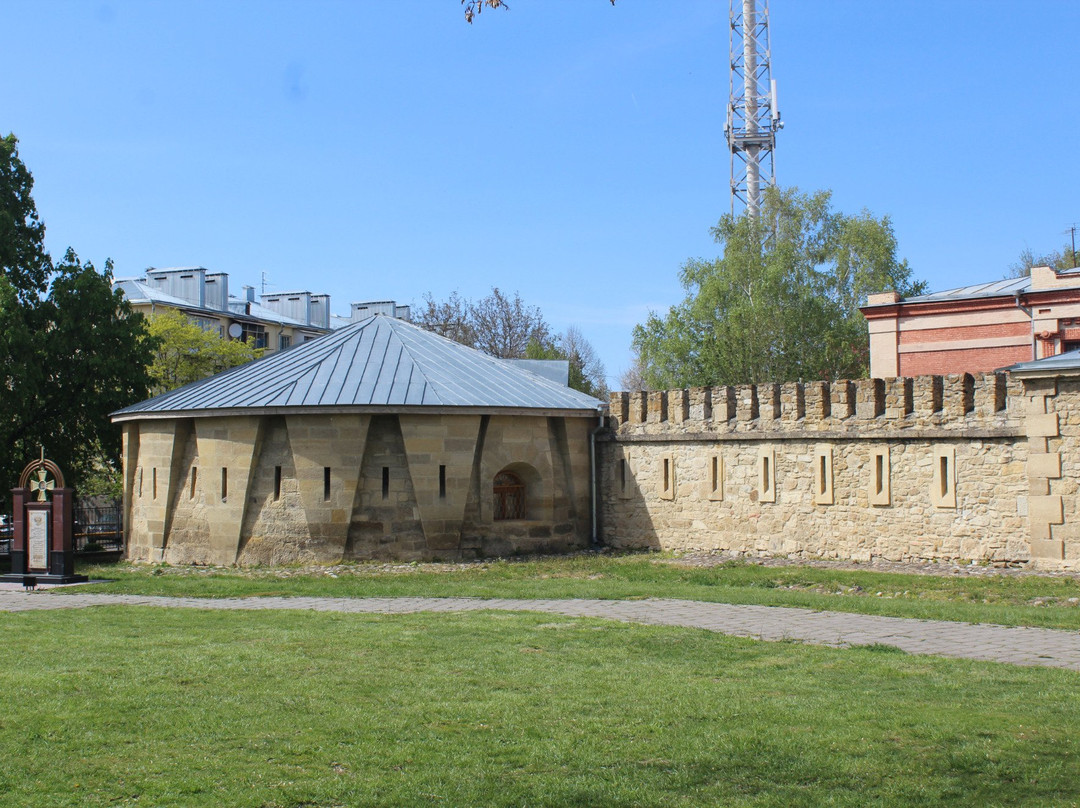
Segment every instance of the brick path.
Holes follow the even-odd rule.
[[[421,612],[453,612],[490,610],[539,612],[646,624],[691,627],[768,641],[791,640],[836,647],[846,647],[876,643],[888,644],[914,654],[928,654],[1015,664],[1055,667],[1080,671],[1080,632],[1073,631],[922,620],[787,608],[655,599],[628,601],[600,600],[531,600],[459,598],[362,598],[272,597],[225,599],[99,594],[51,595],[45,592],[0,591],[0,611],[15,612],[111,605],[134,605],[207,609],[261,610],[307,610],[331,612],[397,614]]]

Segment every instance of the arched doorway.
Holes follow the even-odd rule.
[[[528,515],[527,500],[527,488],[520,476],[512,471],[505,470],[496,474],[493,483],[493,517],[495,521],[527,519]]]

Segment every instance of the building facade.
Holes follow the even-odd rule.
[[[870,375],[876,378],[993,371],[1018,363],[1049,357],[1080,347],[1080,269],[1056,271],[1048,267],[1034,267],[1029,277],[1003,280],[904,299],[894,292],[872,295],[862,310],[868,322],[870,341]]]
[[[330,295],[299,291],[257,295],[253,286],[243,286],[240,298],[230,294],[228,273],[210,271],[203,267],[176,267],[148,270],[143,277],[114,280],[114,288],[121,290],[133,309],[149,317],[162,310],[171,309],[182,312],[197,325],[226,339],[241,340],[266,353],[281,351],[312,340],[377,313],[408,320],[410,316],[409,306],[398,306],[394,301],[352,303],[348,317],[335,316],[330,311]]]

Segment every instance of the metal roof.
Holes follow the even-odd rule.
[[[533,409],[595,412],[604,402],[444,338],[405,321],[376,314],[330,334],[224,372],[113,413],[115,421],[159,413],[210,414],[221,411],[293,408],[401,408],[424,407],[489,409]]]
[[[250,302],[230,295],[228,301],[228,311],[207,306],[200,306],[192,301],[170,294],[150,285],[143,279],[119,279],[113,281],[113,287],[121,290],[128,301],[134,304],[154,304],[217,316],[224,315],[235,318],[249,318],[298,328],[325,331],[323,327],[309,324],[274,311],[256,302]]]
[[[569,386],[569,360],[511,359],[504,359],[503,361],[513,366],[533,373],[558,383],[562,386]]]
[[[1031,277],[1020,277],[982,283],[902,299],[902,303],[912,303],[1003,296],[1011,296],[1017,292],[1024,293],[1030,291],[1031,283]]]
[[[976,284],[902,299],[902,303],[915,303],[996,297],[1010,297],[1018,293],[1025,294],[1032,291],[1031,276],[1024,276]],[[1064,270],[1056,270],[1057,278],[1076,276],[1080,276],[1080,267]],[[892,304],[877,304],[881,305],[894,305]]]
[[[113,282],[114,289],[120,289],[129,303],[157,303],[179,308],[196,309],[200,307],[183,298],[169,294],[148,285],[144,279],[118,279]]]
[[[1004,370],[1023,376],[1054,375],[1061,373],[1074,374],[1080,371],[1080,350],[1074,350],[1041,359],[1018,363],[1008,367]]]

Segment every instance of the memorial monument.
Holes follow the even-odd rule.
[[[26,466],[20,476],[18,486],[12,490],[13,510],[13,530],[10,574],[0,576],[0,581],[20,583],[27,585],[85,582],[87,576],[74,574],[74,561],[72,504],[73,490],[65,486],[63,474],[57,465],[45,458],[43,449],[41,457]]]

